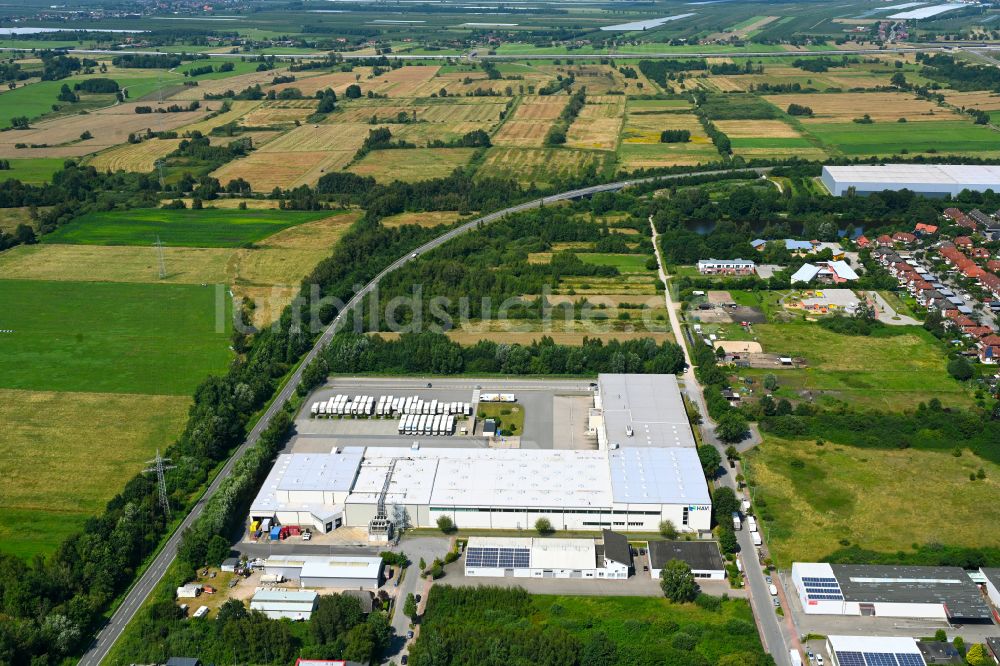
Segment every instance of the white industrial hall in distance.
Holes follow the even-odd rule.
[[[583,425],[598,444],[596,449],[558,449],[489,448],[479,441],[476,446],[426,446],[400,436],[400,446],[338,447],[332,436],[330,452],[281,454],[251,506],[249,520],[260,524],[299,525],[325,533],[343,526],[368,528],[371,541],[383,540],[395,530],[408,527],[434,528],[440,516],[447,516],[460,528],[499,529],[532,529],[539,518],[547,518],[555,529],[600,531],[604,529],[654,532],[663,520],[670,520],[681,533],[705,533],[711,529],[711,500],[675,375],[601,374],[593,391],[593,404]]]

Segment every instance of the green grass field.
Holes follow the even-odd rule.
[[[576,253],[578,258],[585,263],[594,265],[611,266],[616,267],[621,273],[644,273],[651,272],[646,267],[646,262],[650,259],[650,255],[640,254],[589,253]]]
[[[859,448],[828,443],[819,447],[812,441],[796,441],[767,436],[764,443],[746,456],[757,501],[756,512],[763,517],[762,527],[778,566],[787,567],[794,561],[824,561],[827,555],[845,546],[840,540],[882,552],[908,551],[915,544],[940,543],[973,547],[995,545],[991,516],[980,507],[992,505],[1000,492],[1000,468],[966,451],[957,459],[950,452]],[[970,481],[968,475],[983,466],[987,479]],[[926,476],[928,470],[934,470],[934,483],[912,482]]]
[[[0,128],[6,128],[10,126],[12,117],[27,116],[30,120],[52,111],[52,105],[56,103],[59,92],[63,84],[68,83],[73,87],[70,81],[63,80],[59,81],[38,81],[4,93],[0,94]]]
[[[209,374],[223,371],[229,362],[230,298],[214,286],[0,280],[0,329],[13,331],[0,334],[4,352],[0,357],[0,388],[35,390],[187,395]]]
[[[525,412],[523,406],[518,404],[490,403],[480,403],[477,412],[477,417],[481,420],[487,418],[498,419],[499,421],[501,430],[510,430],[513,435],[518,436],[523,433],[525,417]]]
[[[10,178],[16,179],[28,184],[40,184],[50,181],[53,173],[63,168],[65,160],[61,158],[33,158],[29,159],[9,159],[10,166],[9,170],[0,171],[0,181]]]
[[[923,329],[915,327],[891,327],[888,336],[847,336],[830,332],[813,323],[798,322],[754,325],[754,332],[766,352],[806,358],[808,368],[792,370],[745,371],[754,376],[773,372],[779,379],[778,396],[796,400],[811,399],[821,403],[833,399],[868,408],[894,410],[914,407],[918,403],[937,396],[946,406],[964,406],[971,404],[971,396],[968,390],[949,376],[946,370],[946,357],[937,340]]]
[[[898,154],[905,150],[912,154],[934,151],[940,154],[995,152],[1000,144],[1000,134],[986,127],[963,121],[935,121],[929,122],[859,124],[855,123],[817,123],[807,125],[807,131],[829,146],[833,147],[847,155],[887,155]]]
[[[128,211],[117,211],[89,213],[45,236],[44,243],[108,245],[153,245],[158,237],[165,246],[212,247],[236,247],[259,241],[286,228],[328,216],[329,212],[305,212],[301,211],[204,209],[196,210],[135,209]]]
[[[191,400],[186,396],[129,395],[102,393],[67,393],[0,389],[0,420],[4,425],[4,436],[0,438],[0,457],[3,461],[3,472],[0,476],[0,508],[5,518],[0,524],[0,551],[22,557],[50,554],[69,535],[80,530],[84,520],[101,512],[106,502],[119,492],[127,479],[142,469],[158,448],[163,451],[183,428]]]

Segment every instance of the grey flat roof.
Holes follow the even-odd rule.
[[[600,374],[598,380],[603,411],[604,424],[610,448],[617,444],[623,447],[695,447],[695,441],[680,392],[676,376],[668,374]],[[633,436],[628,436],[627,428],[631,425]]]
[[[648,548],[650,565],[651,569],[662,569],[668,561],[675,559],[688,563],[692,570],[723,570],[725,566],[717,542],[713,541],[649,541]]]
[[[980,572],[995,586],[1000,590],[1000,568],[980,568]]]
[[[946,607],[949,617],[957,619],[989,621],[991,617],[990,610],[984,602],[977,586],[963,569],[955,567],[830,564],[846,601],[866,603],[940,603]]]
[[[632,566],[632,555],[631,548],[625,535],[606,529],[602,531],[604,556],[612,560],[627,566]]]
[[[610,466],[613,501],[617,503],[644,504],[671,504],[710,505],[711,501],[703,470],[695,448],[623,448],[608,451]]]

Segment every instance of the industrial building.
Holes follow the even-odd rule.
[[[857,636],[847,636],[829,635],[826,641],[828,654],[834,666],[926,666],[926,662],[917,640],[909,637]]]
[[[847,615],[880,617],[923,618],[965,623],[992,623],[991,611],[984,602],[977,586],[965,571],[957,567],[858,565],[815,563],[792,563],[792,579],[803,608],[807,614]]]
[[[1000,568],[981,568],[980,573],[985,581],[984,587],[988,597],[993,605],[1000,610]],[[1000,612],[996,613],[998,622],[1000,620]]]
[[[625,536],[606,529],[603,533],[603,543],[587,538],[522,538],[500,537],[470,537],[464,553],[465,575],[472,577],[572,578],[587,579],[627,579],[632,569],[631,549]]]
[[[336,449],[328,454],[281,454],[250,509],[250,520],[269,520],[286,525],[306,525],[324,533],[343,525],[363,528],[381,513],[414,527],[434,527],[440,516],[450,517],[460,528],[527,529],[544,516],[558,529],[595,530],[613,528],[655,532],[662,520],[671,520],[682,531],[692,532],[710,530],[711,500],[695,448],[647,448],[598,450],[422,449],[378,447]]]
[[[599,448],[636,447],[695,447],[696,444],[676,376],[660,374],[599,374],[594,406],[590,414],[589,429],[597,434]]]
[[[432,527],[444,515],[460,527],[484,529],[527,529],[544,516],[556,529],[656,531],[662,520],[670,520],[683,532],[693,533],[710,530],[711,501],[675,375],[601,374],[598,381],[587,426],[597,437],[599,450],[387,447],[333,447],[329,453],[295,453],[280,455],[251,506],[250,520],[268,524],[309,526],[324,534],[341,526],[368,527],[372,540],[382,540],[393,527]]]
[[[281,619],[285,618],[297,621],[308,621],[318,602],[318,594],[313,591],[258,588],[251,600],[250,609],[260,611],[272,619]]]
[[[652,541],[648,543],[649,565],[651,577],[657,580],[660,576],[661,571],[670,560],[681,560],[689,565],[695,578],[715,580],[724,580],[726,575],[724,562],[716,541]]]
[[[864,195],[887,190],[898,191],[904,189],[929,197],[957,196],[962,190],[983,192],[989,189],[1000,192],[1000,166],[979,165],[899,164],[886,165],[824,166],[822,172],[822,181],[832,195],[839,196],[852,192],[859,195]]]
[[[271,556],[264,561],[263,568],[265,574],[282,577],[286,580],[298,582],[302,588],[378,589],[381,584],[382,560],[378,557],[346,556],[293,556]]]

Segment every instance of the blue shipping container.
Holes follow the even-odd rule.
[[[281,526],[273,526],[270,531],[270,540],[279,540],[280,536]]]

